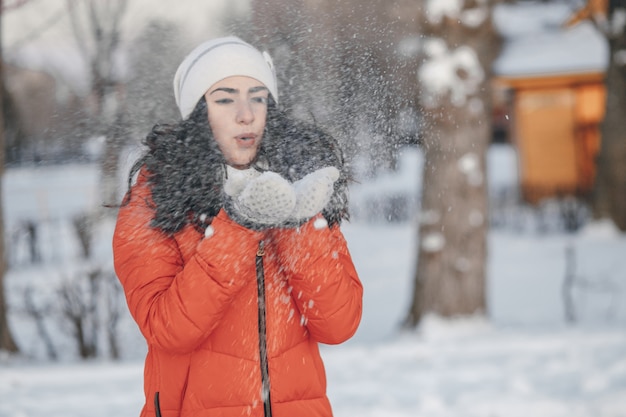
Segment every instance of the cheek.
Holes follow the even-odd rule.
[[[256,117],[259,121],[263,129],[264,129],[266,124],[267,118],[267,108],[264,108],[257,113]]]
[[[209,126],[212,132],[213,136],[217,139],[224,135],[223,134],[223,133],[225,129],[224,126],[224,118],[220,118],[219,115],[217,115],[213,113],[214,117],[208,116],[208,118]]]

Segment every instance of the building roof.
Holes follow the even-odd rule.
[[[495,75],[509,77],[524,77],[538,75],[552,75],[568,73],[604,72],[608,64],[609,53],[607,40],[590,21],[584,21],[570,28],[563,28],[562,24],[575,12],[573,7],[563,3],[549,3],[525,2],[512,5],[501,5],[496,8],[494,16],[496,26],[505,39],[503,50],[494,64]]]

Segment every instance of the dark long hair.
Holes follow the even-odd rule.
[[[156,124],[144,140],[147,151],[133,166],[128,178],[129,190],[125,201],[129,200],[133,178],[140,169],[145,168],[148,176],[155,212],[151,225],[169,234],[177,232],[189,224],[201,228],[206,226],[224,204],[222,188],[225,175],[225,160],[214,138],[208,121],[206,100],[202,97],[189,118],[172,125]],[[268,105],[267,119],[264,136],[252,166],[261,171],[268,170],[276,172],[293,182],[322,167],[335,166],[341,173],[329,205],[322,212],[331,226],[348,218],[347,183],[349,175],[346,169],[342,152],[335,138],[319,127],[287,116],[271,99]]]

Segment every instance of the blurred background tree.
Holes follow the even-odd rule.
[[[90,90],[89,111],[90,121],[88,125],[93,135],[104,137],[104,147],[101,159],[101,185],[102,199],[105,205],[115,205],[118,201],[118,174],[120,151],[124,142],[124,92],[119,62],[121,41],[123,40],[122,23],[128,4],[128,0],[67,0],[68,12],[76,43],[89,69],[89,85]]]
[[[622,0],[588,1],[587,7],[593,10],[589,17],[606,36],[609,44],[609,62],[606,74],[606,84],[607,96],[605,117],[602,126],[602,138],[600,152],[597,162],[598,169],[593,204],[596,217],[601,218],[606,217],[611,218],[620,230],[626,231],[626,129],[624,129],[624,121],[626,117],[626,59],[624,55],[626,48],[626,1]]]
[[[4,220],[3,209],[3,177],[5,166],[5,135],[4,106],[5,102],[4,71],[4,61],[2,53],[2,19],[6,11],[4,7],[4,1],[0,0],[0,84],[3,88],[0,88],[0,351],[15,352],[19,351],[17,344],[16,344],[9,326],[7,315],[8,311],[5,295],[5,285],[4,280],[7,268],[5,245]]]
[[[497,1],[474,1],[457,2],[458,8],[445,6],[432,0],[415,2],[415,8],[409,12],[415,15],[416,31],[422,35],[421,55],[423,59],[417,74],[420,86],[419,111],[425,121],[421,134],[424,162],[421,207],[419,219],[419,234],[412,303],[404,323],[410,327],[416,326],[425,313],[436,313],[445,317],[486,312],[486,282],[487,234],[488,226],[486,156],[492,133],[491,79],[493,63],[500,50],[500,38],[493,25],[493,9]]]
[[[620,230],[626,231],[626,133],[624,129],[624,118],[626,114],[626,60],[623,53],[626,48],[626,0],[586,0],[580,7],[576,9],[564,24],[564,28],[570,28],[584,21],[590,21],[605,37],[609,46],[608,63],[605,77],[606,93],[606,102],[604,118],[601,127],[602,141],[596,163],[597,169],[592,197],[592,204],[595,218],[610,218]]]
[[[168,123],[180,118],[172,91],[172,79],[177,67],[177,63],[183,59],[184,53],[180,45],[185,43],[179,29],[174,23],[161,20],[155,20],[148,23],[136,39],[132,43],[133,54],[129,58],[129,73],[124,104],[127,121],[126,126],[128,130],[127,136],[135,142],[145,137],[155,123]]]

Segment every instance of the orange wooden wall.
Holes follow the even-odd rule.
[[[592,74],[569,74],[554,76],[515,78],[502,78],[497,80],[497,84],[513,90],[512,111],[512,142],[516,145],[518,152],[521,186],[524,199],[531,203],[536,203],[547,197],[584,194],[589,192],[593,185],[595,170],[595,162],[600,144],[600,124],[604,116],[605,102],[605,91],[602,73]]]

